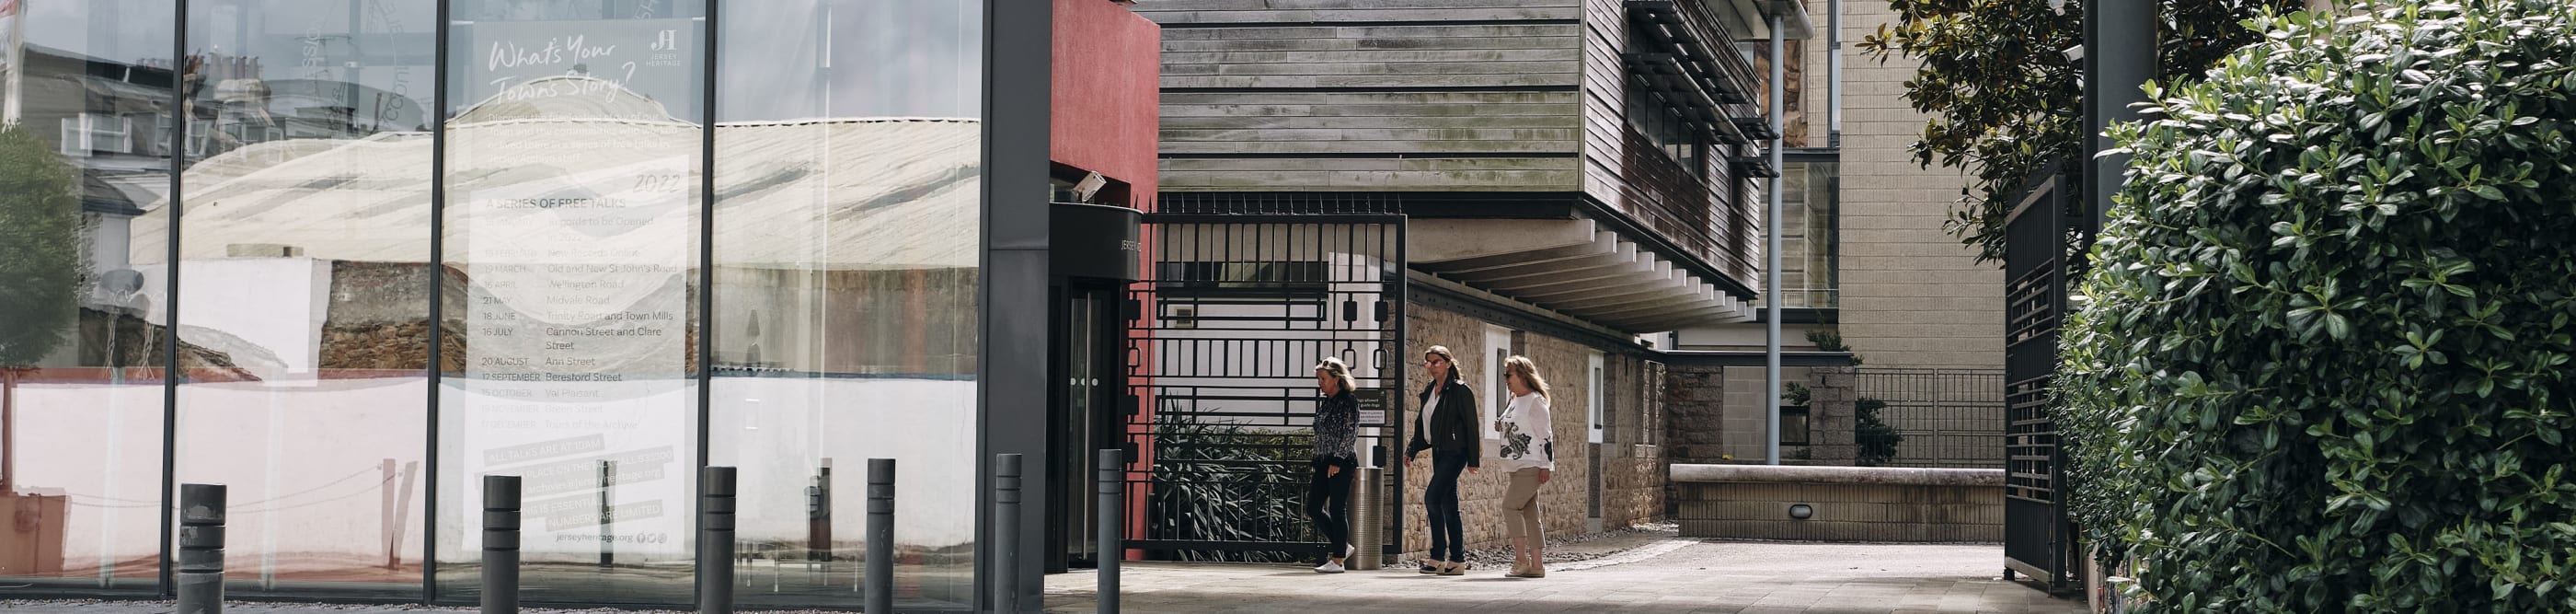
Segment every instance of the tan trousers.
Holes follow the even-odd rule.
[[[1538,498],[1540,468],[1525,468],[1511,472],[1509,486],[1503,500],[1506,521],[1510,526],[1512,538],[1542,538],[1541,522],[1541,508]]]

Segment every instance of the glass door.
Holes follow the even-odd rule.
[[[1118,292],[1111,287],[1078,285],[1067,289],[1058,332],[1059,389],[1051,436],[1055,459],[1057,496],[1049,500],[1058,522],[1049,541],[1060,545],[1049,561],[1050,571],[1096,566],[1099,549],[1094,536],[1098,504],[1095,486],[1098,450],[1117,444],[1111,436],[1118,421],[1106,413],[1113,404],[1111,394],[1120,388],[1117,354],[1121,333],[1116,309]]]

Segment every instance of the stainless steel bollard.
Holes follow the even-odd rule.
[[[864,611],[870,614],[879,614],[892,611],[893,583],[894,505],[896,460],[887,458],[871,458],[868,463],[866,502],[866,540]]]
[[[700,484],[701,500],[700,504],[701,524],[697,555],[697,587],[700,612],[707,614],[731,614],[734,610],[734,571],[733,558],[736,548],[736,512],[737,470],[733,467],[708,466],[701,469]]]
[[[1123,556],[1125,454],[1122,448],[1099,450],[1097,464],[1098,533],[1097,540],[1097,612],[1114,613],[1120,611],[1120,564]]]
[[[521,537],[522,499],[521,477],[517,476],[486,475],[483,479],[483,516],[481,588],[481,614],[514,614],[518,612],[519,572]]]
[[[1347,568],[1354,571],[1380,570],[1384,564],[1384,538],[1386,531],[1385,511],[1383,507],[1383,486],[1380,482],[1385,471],[1379,467],[1359,467],[1353,476],[1348,510],[1349,542],[1354,548],[1354,554],[1345,561]]]
[[[180,526],[177,533],[178,557],[175,576],[176,614],[220,614],[223,609],[223,580],[227,487],[223,485],[183,484],[180,490]]]
[[[996,456],[996,498],[994,546],[995,559],[991,568],[994,574],[992,599],[996,613],[1020,613],[1019,564],[1017,560],[1018,539],[1021,528],[1021,498],[1022,454],[1007,453]]]

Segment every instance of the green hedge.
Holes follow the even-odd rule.
[[[2119,207],[2095,247],[2067,326],[2057,386],[2071,461],[2074,514],[2091,539],[2139,566],[2139,595],[2160,611],[2576,611],[2576,524],[2576,451],[2566,439],[2576,424],[2576,340],[2576,113],[2576,0],[2503,0],[2450,5],[2361,5],[2344,17],[2295,15],[2257,21],[2269,37],[2230,56],[2200,82],[2156,93],[2149,123],[2114,129],[2135,155]]]

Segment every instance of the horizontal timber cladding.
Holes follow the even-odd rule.
[[[1576,160],[1569,157],[1545,158],[1466,157],[1454,158],[1181,158],[1163,160],[1161,170],[1161,187],[1166,190],[1237,190],[1286,186],[1362,186],[1381,191],[1446,190],[1472,186],[1479,189],[1516,191],[1564,189],[1574,184]]]
[[[1277,0],[1171,0],[1139,3],[1133,9],[1170,29],[1209,25],[1355,23],[1568,21],[1580,19],[1582,0],[1344,0],[1322,1]]]
[[[1166,0],[1138,4],[1133,8],[1164,27],[1161,123],[1162,189],[1175,191],[1347,190],[1373,192],[1569,192],[1582,189],[1584,0]]]
[[[1629,36],[1624,0],[1583,0],[1585,12],[1581,45],[1583,72],[1581,109],[1583,165],[1582,190],[1596,200],[1616,210],[1627,211],[1620,168],[1624,143],[1627,71],[1621,56]]]

